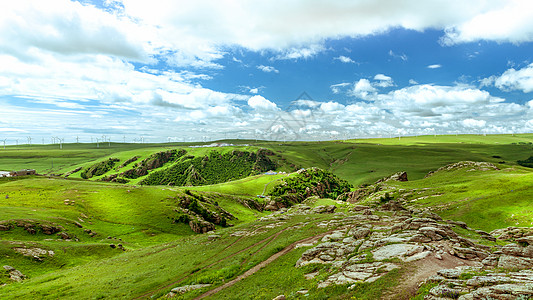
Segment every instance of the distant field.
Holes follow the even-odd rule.
[[[317,142],[289,142],[239,141],[233,140],[224,142],[239,144],[249,144],[253,147],[193,148],[188,148],[189,144],[174,143],[150,144],[122,144],[118,143],[100,144],[100,148],[96,148],[96,144],[64,144],[61,151],[58,145],[7,146],[5,150],[0,150],[0,170],[14,170],[26,168],[36,169],[40,173],[65,173],[77,167],[87,167],[97,161],[113,157],[124,161],[134,156],[139,156],[140,161],[154,152],[183,148],[193,155],[199,156],[214,149],[224,152],[234,149],[251,150],[263,147],[279,152],[287,163],[292,163],[300,167],[317,167],[328,169],[353,184],[370,183],[378,179],[398,171],[407,171],[413,180],[422,178],[426,173],[447,164],[463,160],[486,161],[497,163],[504,161],[509,164],[516,164],[517,160],[526,159],[533,154],[533,134],[520,134],[518,135],[467,135],[427,136],[375,139]],[[130,184],[135,184],[142,179],[135,179]],[[79,178],[79,173],[71,175],[74,178]]]

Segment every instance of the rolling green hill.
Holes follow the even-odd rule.
[[[281,258],[253,276],[217,295],[228,298],[272,298],[285,289],[297,299],[297,290],[311,289],[310,300],[325,297],[357,297],[375,299],[386,289],[399,283],[401,275],[411,270],[406,266],[382,279],[349,291],[346,286],[317,290],[315,281],[304,280],[302,275],[317,270],[330,274],[336,269],[317,266],[301,269],[294,269],[295,262],[310,246],[292,250],[293,243],[343,228],[338,222],[361,204],[376,208],[393,199],[414,211],[438,213],[442,218],[465,222],[472,228],[486,231],[511,226],[532,227],[533,213],[532,191],[533,169],[517,164],[533,156],[533,135],[470,136],[436,136],[320,142],[300,142],[230,141],[235,144],[248,145],[211,148],[191,148],[184,144],[103,144],[97,149],[94,144],[64,144],[62,151],[55,145],[9,146],[0,153],[0,170],[35,169],[42,175],[0,179],[0,264],[12,266],[28,277],[20,284],[0,272],[0,299],[133,299],[162,298],[175,286],[190,284],[214,284],[176,298],[191,299],[213,288],[224,284],[285,249],[290,249]],[[298,181],[298,168],[320,168],[340,178],[338,192],[307,198],[320,183]],[[276,197],[288,193],[298,194],[300,204],[293,208],[272,212],[263,210]],[[347,190],[350,184],[355,194],[362,187],[369,191],[357,204],[331,200]],[[409,181],[376,181],[399,171],[407,171]],[[190,220],[195,220],[214,230],[204,235],[194,233]],[[327,205],[334,205],[341,214],[322,213]],[[286,284],[276,283],[279,271],[288,275]],[[153,178],[186,178],[169,186],[170,182]],[[101,181],[113,177],[128,179],[127,183]],[[480,235],[456,228],[474,241]],[[375,212],[377,216],[393,217],[395,213]],[[485,164],[466,163],[453,164],[462,161],[489,162]],[[260,282],[269,282],[274,287],[269,290]],[[80,178],[90,170],[90,179]],[[262,150],[270,154],[259,159]],[[262,174],[271,169],[280,173]],[[67,178],[64,174],[78,169]]]

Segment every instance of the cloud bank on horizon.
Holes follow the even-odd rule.
[[[49,0],[21,0],[0,2],[0,138],[13,141],[31,136],[38,139],[61,136],[73,142],[77,136],[86,142],[93,136],[112,136],[117,141],[144,136],[146,141],[181,141],[229,138],[293,138],[305,140],[353,137],[428,134],[533,132],[533,2],[526,0],[494,1],[416,0],[344,1],[293,0],[283,1],[225,1],[115,0],[93,1]]]

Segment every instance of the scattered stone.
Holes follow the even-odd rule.
[[[50,250],[40,249],[42,248],[28,248],[16,247],[18,248],[13,248],[13,250],[25,256],[28,256],[36,258],[40,258],[46,256],[50,256],[50,257],[55,255],[54,251]]]
[[[287,298],[283,295],[279,295],[274,298],[272,299],[275,300],[284,300]]]
[[[314,278],[318,275],[319,275],[319,273],[317,270],[316,272],[310,273],[304,275],[305,279],[310,280]]]
[[[208,241],[212,241],[217,239],[221,237],[220,235],[216,234],[212,234],[208,236]]]
[[[6,272],[8,272],[11,281],[20,282],[25,279],[26,279],[26,276],[21,272],[13,267],[8,265],[4,265],[3,267]]]
[[[178,287],[172,289],[171,292],[178,294],[183,294],[190,291],[207,287],[211,286],[211,284],[196,284],[194,285],[189,285]]]

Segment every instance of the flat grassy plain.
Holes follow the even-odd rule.
[[[32,176],[13,178],[0,178],[0,221],[19,221],[57,225],[79,240],[65,241],[55,235],[31,234],[20,227],[0,232],[0,264],[13,266],[29,277],[22,283],[10,283],[0,287],[0,299],[107,299],[161,298],[174,286],[199,283],[212,283],[214,288],[243,273],[293,242],[325,232],[317,223],[335,218],[330,214],[290,217],[281,226],[267,227],[273,222],[256,220],[270,213],[253,210],[241,204],[240,199],[266,200],[255,197],[268,191],[288,174],[260,175],[214,185],[190,187],[156,186],[139,186],[138,179],[126,184],[109,183],[95,180],[82,180],[77,173],[66,179],[60,177]],[[432,209],[444,218],[465,221],[471,227],[487,231],[508,226],[532,226],[533,214],[533,170],[519,166],[515,162],[533,156],[533,134],[485,136],[477,135],[411,137],[323,142],[305,142],[225,141],[235,144],[251,144],[249,146],[214,148],[218,151],[270,149],[280,155],[281,170],[287,170],[291,164],[300,167],[317,167],[329,170],[354,185],[367,184],[399,171],[408,171],[409,182],[389,182],[394,195],[400,195],[414,207]],[[157,152],[172,149],[185,149],[194,155],[204,155],[213,148],[188,148],[189,144],[112,144],[65,144],[61,151],[58,145],[9,146],[0,150],[0,170],[36,169],[40,174],[63,173],[113,157],[124,161],[134,156],[141,160]],[[262,299],[276,297],[282,290],[286,295],[308,299],[342,298],[377,299],[383,290],[397,283],[403,270],[390,274],[371,285],[361,285],[347,294],[346,287],[313,290],[309,297],[296,294],[297,290],[312,288],[312,284],[303,278],[303,274],[311,270],[294,268],[294,262],[306,248],[291,251],[254,275],[215,295],[211,299]],[[194,234],[187,224],[172,223],[177,196],[187,189],[216,195],[219,205],[237,217],[228,228],[216,227],[219,238],[209,239],[207,235]],[[473,171],[466,169],[439,172],[425,179],[426,174],[448,164],[464,160],[493,162],[501,170]],[[14,251],[18,248],[39,248],[55,253],[38,260]],[[310,199],[306,204],[313,206],[335,204],[341,211],[349,208],[349,204],[340,204],[330,199]],[[186,293],[185,299],[192,299],[208,289]],[[121,243],[126,252],[109,246]],[[287,279],[279,280],[280,271]]]

